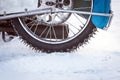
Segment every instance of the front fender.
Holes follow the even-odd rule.
[[[111,9],[110,5],[111,1],[112,0],[93,0],[93,12],[102,13],[108,13],[106,14],[110,13]],[[97,16],[93,15],[92,17],[92,21],[95,26],[102,29],[106,27],[109,22],[109,18],[111,17],[107,16],[109,17],[101,16]]]

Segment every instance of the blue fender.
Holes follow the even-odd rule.
[[[110,13],[111,7],[110,6],[111,0],[93,0],[93,12],[102,13]],[[92,21],[95,26],[102,29],[105,27],[106,27],[107,24],[109,20],[109,17],[102,16],[98,16],[92,15]]]

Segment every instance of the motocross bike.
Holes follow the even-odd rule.
[[[112,12],[110,6],[111,1],[109,0],[0,0],[0,30],[3,40],[7,42],[5,34],[11,35],[15,35],[19,36],[22,40],[30,46],[37,50],[39,50],[43,52],[68,52],[73,51],[84,44],[86,42],[88,42],[88,40],[94,33],[97,29],[98,28],[104,29],[108,27],[110,23],[112,16]]]

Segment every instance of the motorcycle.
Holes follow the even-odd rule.
[[[31,47],[32,47],[36,50],[40,50],[40,51],[49,53],[52,52],[70,52],[75,50],[79,47],[88,42],[89,38],[93,36],[93,35],[97,29],[98,28],[105,29],[109,27],[113,15],[110,6],[111,0],[0,0],[0,30],[2,37],[2,39],[6,42],[9,40],[6,38],[6,34],[16,36],[18,36],[26,43]],[[13,38],[11,37],[8,39],[10,40]]]

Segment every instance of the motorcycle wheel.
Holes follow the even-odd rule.
[[[26,43],[33,47],[37,50],[41,50],[40,51],[49,53],[50,52],[68,52],[73,51],[84,44],[86,42],[87,42],[96,29],[96,28],[91,21],[91,15],[80,14],[74,13],[69,13],[55,12],[53,13],[47,13],[39,15],[34,15],[34,16],[15,18],[13,21],[14,26],[15,24],[15,28],[19,35],[24,41]],[[93,4],[93,0],[52,0],[51,2],[56,4],[52,5],[52,4],[50,5],[46,3],[51,0],[41,0],[38,6],[38,8],[44,9],[42,8],[55,8],[54,10],[57,8],[64,9],[64,10],[68,9],[82,11],[87,11],[92,12]]]

